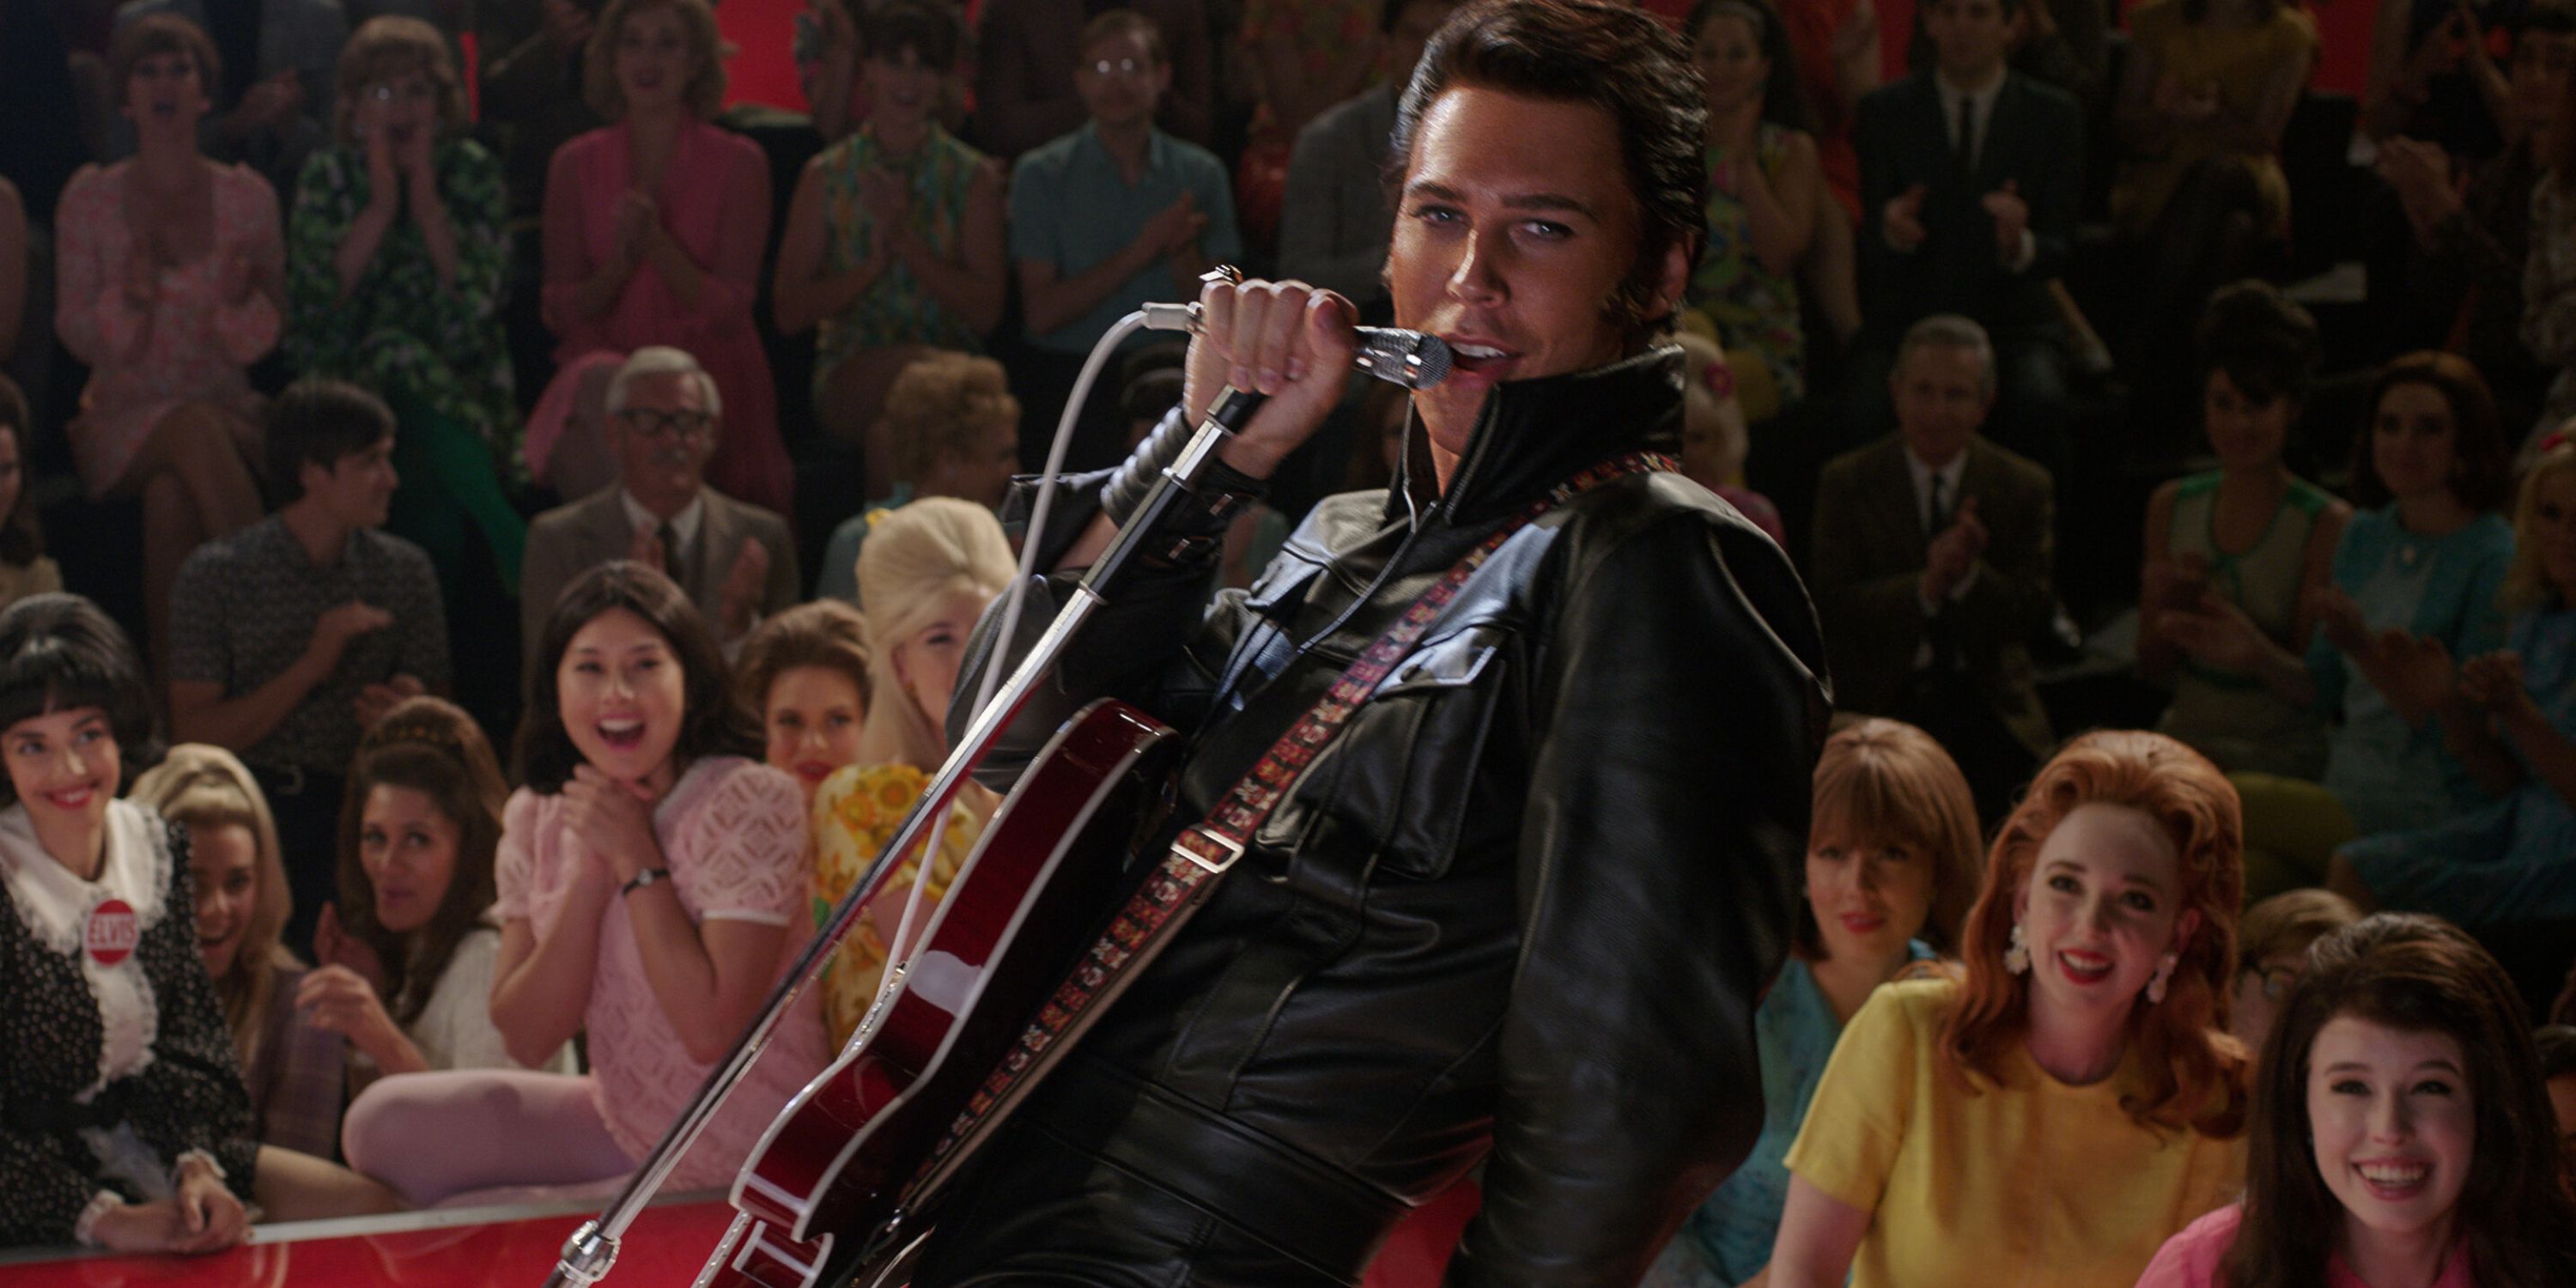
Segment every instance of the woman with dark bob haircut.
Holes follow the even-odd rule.
[[[808,866],[803,792],[789,775],[761,763],[758,733],[736,700],[714,635],[683,592],[656,569],[622,560],[592,569],[565,589],[544,629],[517,751],[524,785],[503,806],[493,913],[503,927],[488,1008],[510,1060],[533,1069],[584,1031],[591,1073],[579,1076],[514,1069],[449,1070],[381,1080],[353,1108],[343,1139],[352,1163],[422,1205],[501,1187],[583,1192],[632,1171],[755,1017],[793,947],[789,929],[805,911]],[[683,1190],[729,1182],[776,1111],[826,1062],[820,1013],[810,993],[669,1180]],[[491,1113],[496,1098],[516,1106],[510,1115]]]
[[[11,911],[0,922],[0,1105],[0,1247],[74,1243],[132,1253],[216,1251],[244,1241],[255,1201],[273,1221],[391,1210],[389,1192],[324,1160],[258,1144],[229,1030],[200,956],[186,833],[146,808],[117,798],[130,768],[157,756],[146,686],[125,633],[86,599],[51,593],[19,601],[0,620],[0,881]]]
[[[2290,1288],[2354,1283],[2561,1288],[2576,1283],[2576,1202],[2560,1183],[2551,1104],[2517,993],[2501,967],[2477,942],[2446,922],[2420,915],[2381,914],[2318,941],[2262,1054],[2252,1110],[2245,1198],[2204,1217],[2165,1245],[2138,1288]]]

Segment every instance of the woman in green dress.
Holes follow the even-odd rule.
[[[424,547],[436,565],[447,601],[454,604],[476,531],[494,558],[504,587],[515,593],[526,527],[504,493],[503,476],[516,471],[518,417],[501,314],[510,257],[502,170],[489,151],[452,130],[465,116],[460,82],[437,29],[415,19],[382,16],[364,23],[346,45],[338,65],[337,145],[313,155],[302,172],[288,229],[289,357],[306,375],[348,379],[381,395],[398,416],[395,463],[402,480],[386,527]]]

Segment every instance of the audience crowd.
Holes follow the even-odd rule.
[[[1112,466],[1180,395],[1180,352],[1132,335],[1073,406],[1086,357],[1139,304],[1190,299],[1213,264],[1315,281],[1387,319],[1388,137],[1405,79],[1454,0],[809,0],[792,49],[810,115],[732,108],[714,0],[24,0],[0,15],[0,887],[0,1042],[0,1244],[205,1252],[268,1220],[607,1194],[638,1164],[915,802],[943,757],[967,635],[1012,576],[1011,478],[1068,426],[1072,469]],[[1686,354],[1678,466],[1789,550],[1813,594],[1842,714],[1818,764],[1798,933],[1756,1017],[1766,1119],[1751,1156],[1672,1233],[1647,1284],[2576,1285],[2576,463],[2576,0],[2380,0],[2360,98],[2315,89],[2320,29],[2304,0],[1916,0],[1906,30],[1871,0],[1643,0],[1689,42],[1707,103],[1705,232],[1669,339]],[[972,785],[866,908],[673,1183],[723,1185],[778,1107],[849,1039],[1001,803]],[[1409,402],[1362,382],[1226,535],[1225,579],[1246,585],[1321,495],[1403,485]]]

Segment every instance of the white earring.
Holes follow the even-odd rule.
[[[2018,975],[2027,973],[2031,965],[2030,955],[2023,928],[2018,922],[2011,927],[2008,947],[2004,955],[2004,965],[2009,974]]]
[[[2178,964],[2178,955],[2170,951],[2162,956],[2157,969],[2147,985],[2145,996],[2150,1005],[2160,1004],[2166,996],[2171,975]]]

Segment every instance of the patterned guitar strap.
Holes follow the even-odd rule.
[[[1576,496],[1629,474],[1679,469],[1671,456],[1635,451],[1578,472],[1488,537],[1413,602],[1397,622],[1344,671],[1320,701],[1292,726],[1202,821],[1181,831],[1158,869],[1148,876],[1083,955],[936,1145],[909,1185],[912,1190],[943,1170],[950,1157],[998,1107],[1012,1103],[1030,1071],[1042,1067],[1041,1058],[1104,997],[1115,997],[1124,978],[1153,958],[1244,850],[1305,766],[1326,748],[1352,713],[1413,646],[1486,559],[1525,524]]]

